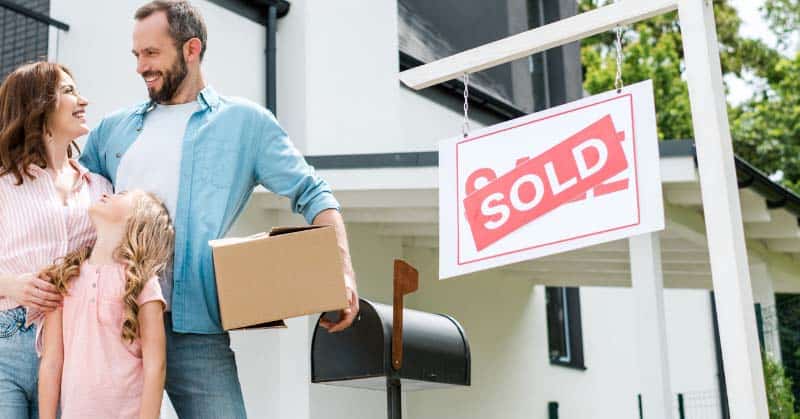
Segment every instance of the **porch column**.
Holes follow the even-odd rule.
[[[629,238],[631,274],[636,309],[639,370],[643,412],[644,417],[648,419],[672,419],[672,395],[668,359],[664,305],[660,241],[658,233],[649,233]]]
[[[310,419],[311,406],[310,393],[310,358],[309,353],[311,345],[311,324],[310,315],[286,320],[288,328],[281,331],[280,346],[280,413],[279,418]]]
[[[776,361],[781,362],[780,343],[777,321],[775,314],[775,295],[773,282],[766,263],[751,256],[749,269],[753,291],[754,302],[760,304],[762,309],[762,321],[764,330],[765,350]]]

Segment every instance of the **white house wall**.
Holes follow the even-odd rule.
[[[488,273],[473,275],[465,279],[437,280],[433,250],[410,250],[405,256],[421,270],[420,290],[409,299],[414,308],[452,315],[461,322],[472,345],[472,388],[412,393],[407,395],[408,415],[418,419],[476,418],[531,419],[547,418],[547,402],[559,402],[559,418],[637,418],[638,368],[647,368],[637,363],[633,292],[630,288],[582,287],[580,291],[586,371],[579,371],[549,364],[544,287],[531,285],[530,281],[507,279]],[[713,393],[717,390],[715,360],[709,296],[706,290],[665,290],[665,306],[673,391],[691,395]],[[719,412],[711,410],[712,418]]]
[[[302,12],[306,17],[305,49],[296,52],[305,54],[306,93],[309,99],[305,110],[308,126],[306,154],[342,154],[396,151],[399,135],[397,116],[399,85],[395,75],[398,69],[397,9],[395,1],[378,1],[360,0],[343,2],[321,1],[304,1],[302,7],[289,13]],[[293,44],[280,46],[291,49]]]
[[[408,151],[435,150],[437,141],[460,133],[463,118],[461,113],[401,87],[397,75],[399,67],[397,16],[397,4],[395,0],[381,1],[358,0],[345,2],[313,1],[295,1],[289,14],[279,21],[278,42],[278,117],[293,136],[300,150],[309,155],[374,153]],[[473,111],[473,116],[486,120],[481,111]],[[473,122],[475,127],[482,126],[481,122]]]

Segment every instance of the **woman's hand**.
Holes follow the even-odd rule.
[[[33,274],[24,274],[17,276],[10,276],[0,277],[0,296],[8,297],[20,304],[30,309],[35,309],[46,313],[51,312],[60,306],[63,297],[58,293],[54,285],[40,278]]]

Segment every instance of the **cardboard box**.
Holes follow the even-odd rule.
[[[310,314],[343,309],[347,307],[347,298],[341,257],[337,244],[334,228],[330,226],[274,227],[270,232],[242,238],[228,238],[211,241],[222,323],[224,330],[247,328],[281,327],[284,319]]]

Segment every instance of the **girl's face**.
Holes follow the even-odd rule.
[[[89,208],[89,213],[92,219],[96,221],[102,221],[107,224],[122,224],[127,222],[134,210],[134,203],[135,194],[125,192],[121,192],[113,195],[104,194],[96,203]]]
[[[88,105],[88,101],[78,93],[77,88],[73,80],[69,75],[62,71],[61,74],[61,80],[58,86],[56,108],[47,118],[47,128],[54,137],[66,140],[70,142],[75,139],[88,133],[89,129],[86,123],[85,110]]]

